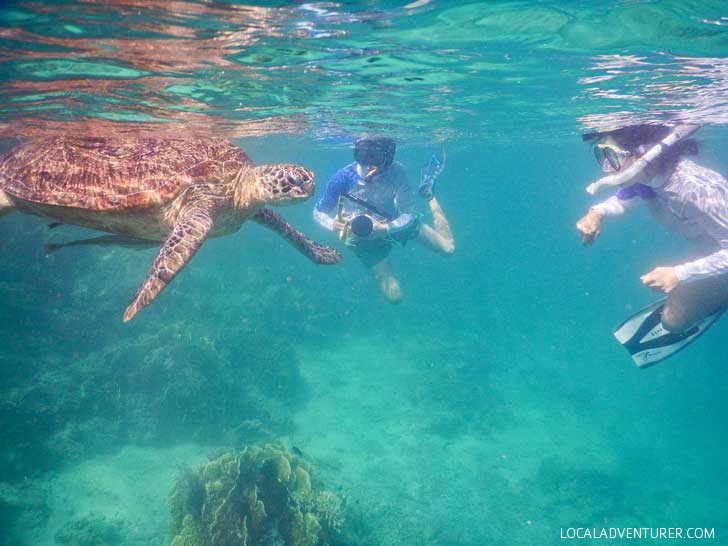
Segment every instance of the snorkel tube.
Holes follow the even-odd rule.
[[[589,194],[593,195],[605,187],[623,186],[627,186],[635,183],[638,176],[656,159],[666,150],[677,143],[691,136],[701,126],[695,125],[678,125],[662,140],[637,159],[633,165],[624,171],[606,176],[599,179],[587,186],[586,190]]]

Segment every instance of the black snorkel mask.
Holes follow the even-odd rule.
[[[371,138],[363,138],[356,141],[354,149],[354,158],[356,162],[361,168],[357,169],[362,179],[367,180],[374,176],[382,173],[388,169],[393,162],[396,149],[396,145],[393,139],[382,137],[375,137]]]

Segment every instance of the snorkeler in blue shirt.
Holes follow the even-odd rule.
[[[396,145],[390,138],[361,138],[355,142],[354,153],[355,162],[341,169],[330,178],[323,194],[316,203],[313,216],[319,224],[329,230],[337,232],[345,243],[372,273],[381,292],[390,303],[399,303],[402,298],[402,292],[398,281],[394,274],[388,257],[395,243],[404,244],[410,240],[415,240],[444,255],[453,254],[455,247],[454,239],[446,218],[433,193],[435,175],[425,176],[418,189],[421,196],[427,200],[434,222],[434,228],[423,223],[415,209],[414,197],[409,185],[406,170],[402,164],[394,160]]]

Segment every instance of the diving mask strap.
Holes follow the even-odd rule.
[[[629,168],[621,172],[603,177],[589,185],[586,190],[589,194],[593,195],[605,187],[610,187],[634,184],[637,177],[642,174],[650,164],[664,153],[667,149],[690,136],[701,127],[698,125],[681,125],[676,127],[664,139],[650,149],[643,155],[636,159],[635,163]]]

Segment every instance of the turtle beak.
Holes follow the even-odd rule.
[[[298,167],[295,171],[288,176],[287,182],[288,187],[297,189],[299,195],[304,196],[307,198],[313,195],[315,189],[314,178],[314,173],[310,170],[303,167]]]
[[[314,179],[314,174],[310,169],[296,165],[287,165],[285,174],[279,179],[278,185],[278,191],[273,191],[286,200],[295,200],[306,199],[312,196],[315,188]]]

